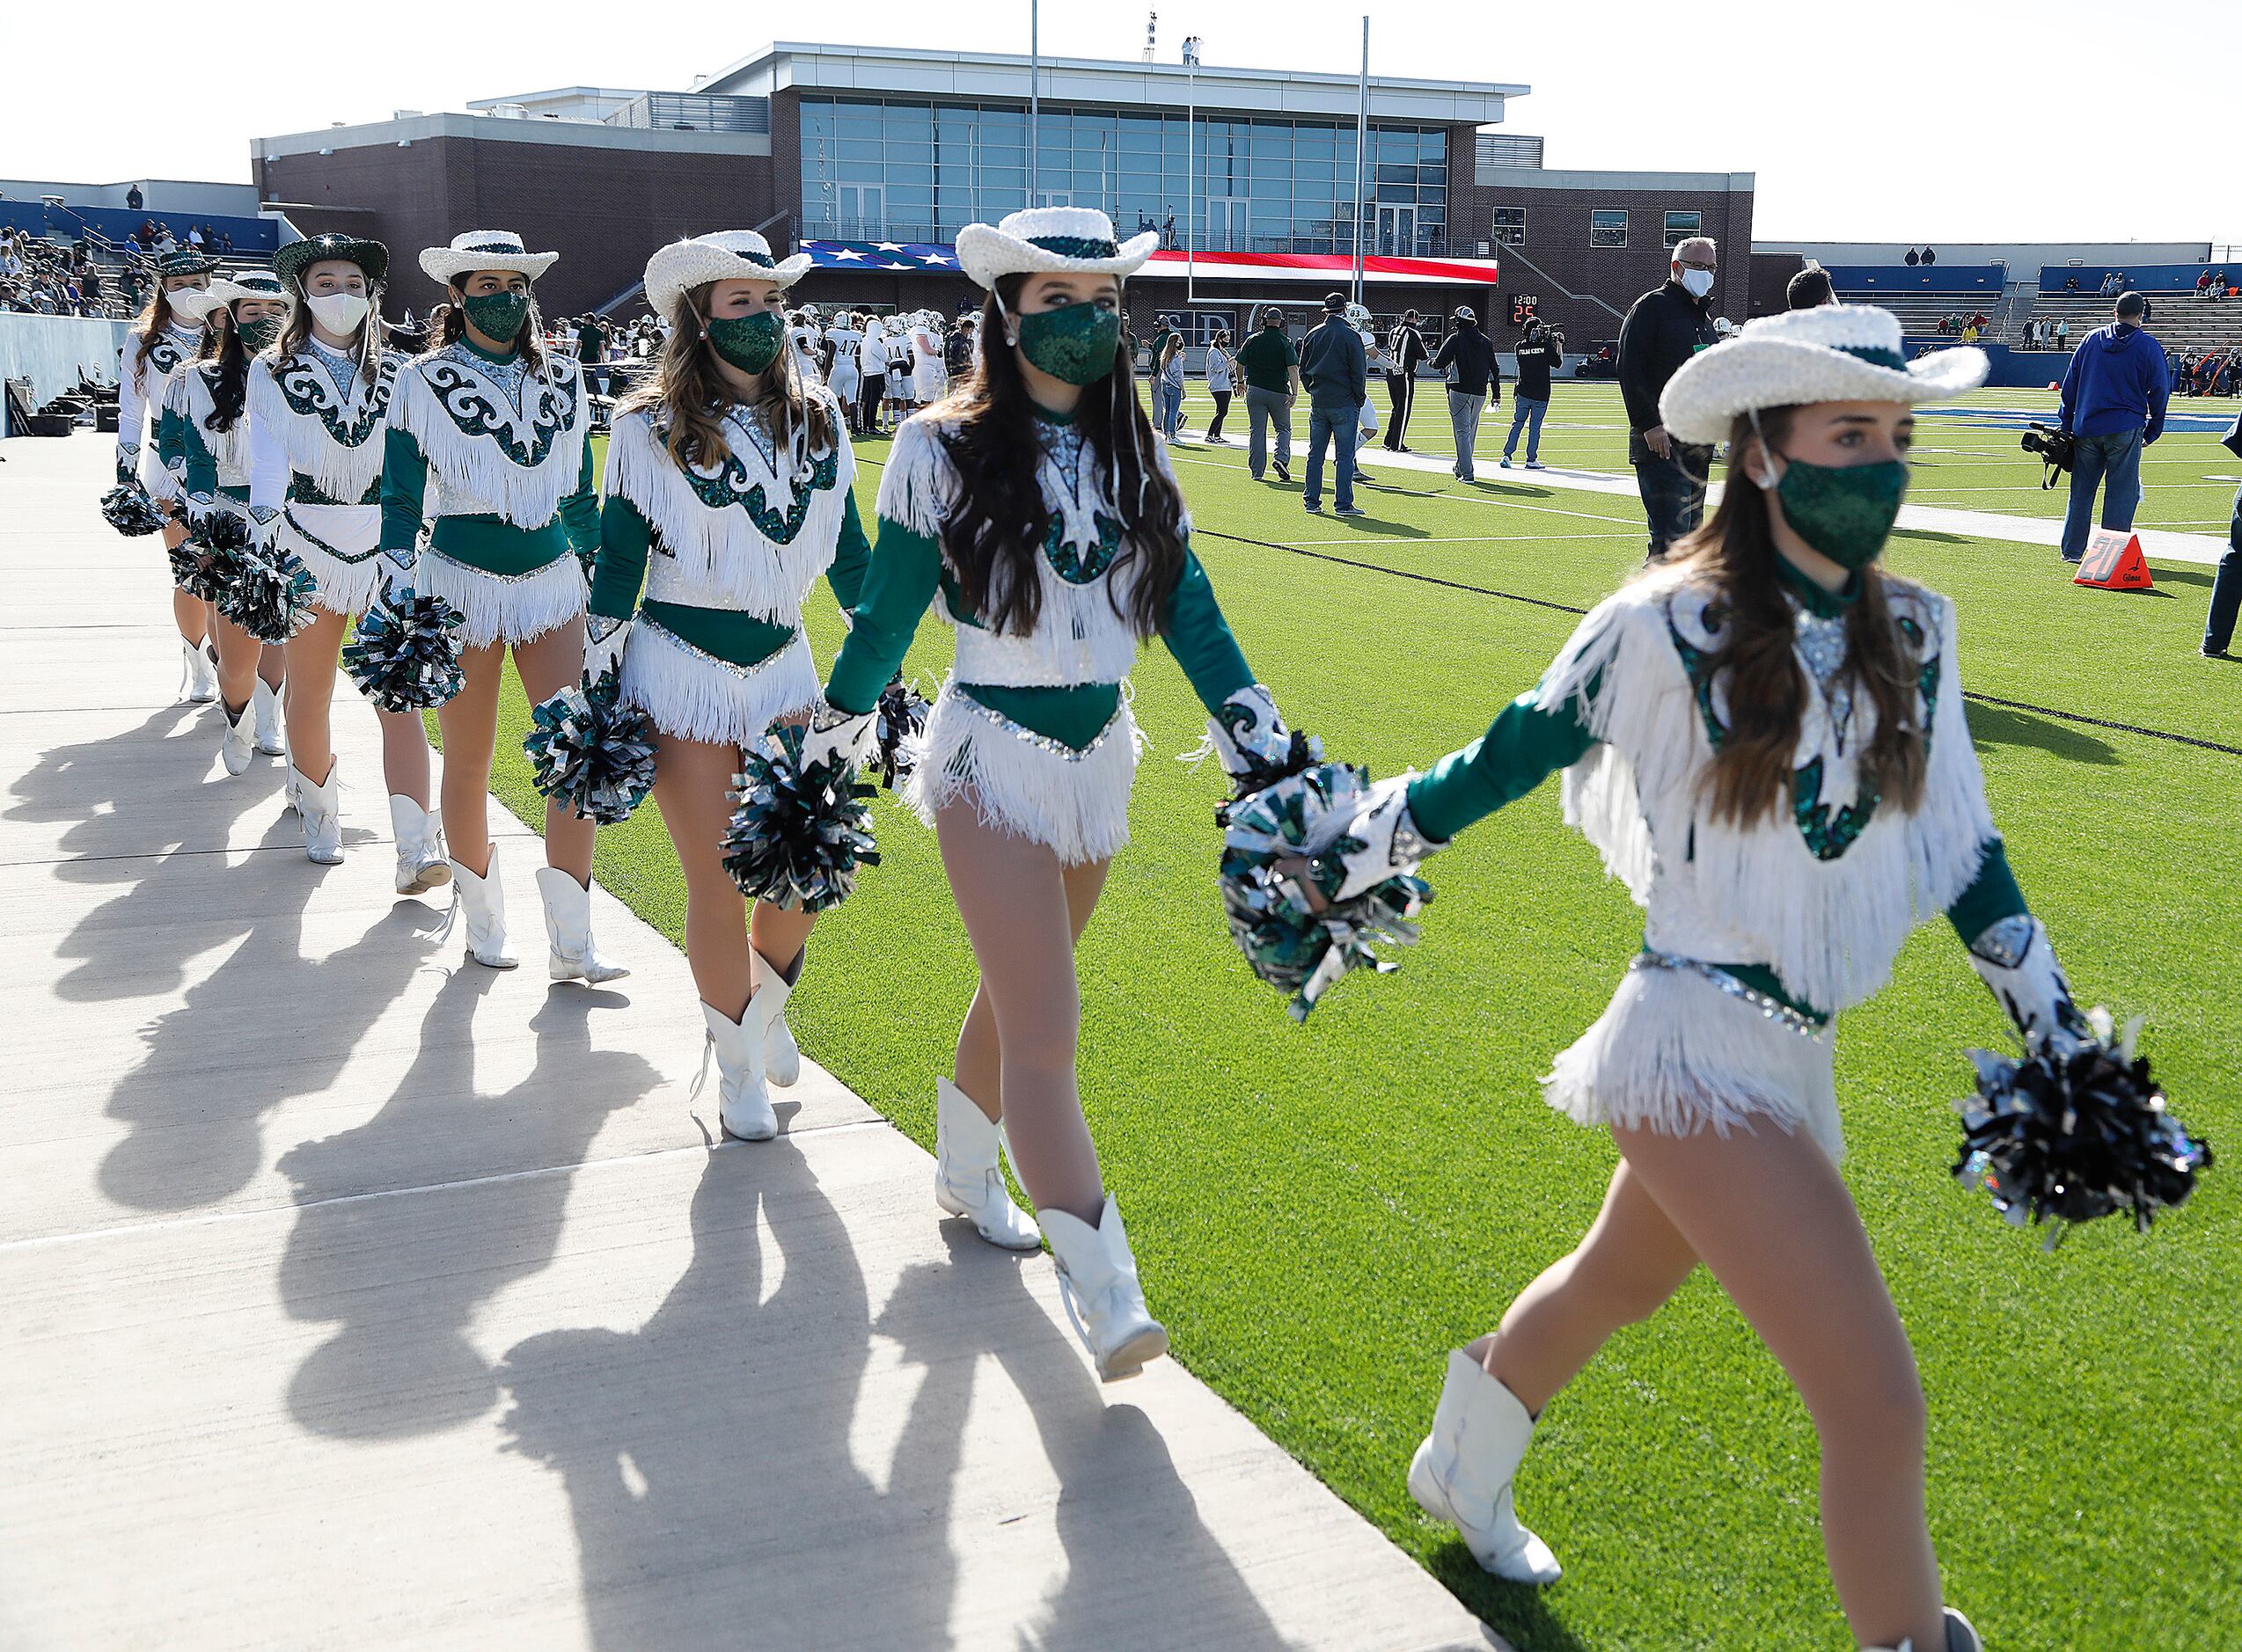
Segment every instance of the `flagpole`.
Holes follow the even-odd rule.
[[[1038,0],[1030,0],[1030,83],[1029,98],[1028,164],[1028,206],[1037,205],[1038,97],[1039,65]]]
[[[1366,150],[1366,93],[1370,18],[1366,14],[1362,20],[1362,49],[1359,84],[1357,165],[1352,284],[1353,300],[1359,304],[1362,301],[1363,278],[1363,218],[1368,204],[1365,198]]]

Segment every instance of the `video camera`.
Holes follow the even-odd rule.
[[[2038,455],[2046,468],[2041,485],[2043,490],[2052,490],[2063,473],[2073,470],[2076,463],[2076,439],[2072,435],[2059,428],[2033,421],[2019,442],[2023,450]]]

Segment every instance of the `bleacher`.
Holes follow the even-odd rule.
[[[2128,267],[2117,271],[2150,300],[2149,331],[2169,349],[2180,352],[2224,351],[2242,347],[2242,296],[2234,296],[2233,288],[2242,281],[2242,265],[2224,265],[2229,279],[2229,296],[2216,300],[2198,296],[2194,286],[2205,266],[2194,265]],[[2068,321],[2071,345],[2111,320],[2114,298],[2099,291],[2110,270],[2103,267],[2050,267],[2042,269],[2039,289],[2028,310],[2021,310],[2004,336],[2004,341],[2020,345],[2030,320]]]
[[[2009,308],[2006,267],[2001,265],[1826,266],[1840,302],[1878,305],[1894,312],[1909,339],[1939,337],[1939,325],[1946,317],[1982,312],[1988,317],[1987,338],[1998,338]]]
[[[0,229],[19,229],[31,237],[62,248],[83,238],[103,277],[102,311],[112,318],[127,317],[136,308],[124,302],[122,274],[131,264],[146,261],[134,236],[143,220],[168,225],[182,242],[192,225],[222,230],[234,240],[234,250],[219,255],[229,270],[268,269],[279,242],[279,225],[273,220],[209,214],[193,215],[167,211],[133,212],[123,208],[79,208],[43,199],[34,201],[0,200]]]

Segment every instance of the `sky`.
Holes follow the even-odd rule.
[[[1450,0],[1376,0],[1370,36],[1372,73],[1532,84],[1508,109],[1506,128],[1547,138],[1547,164],[1566,168],[1749,172],[1756,173],[1759,238],[1916,242],[2192,240],[2242,245],[2242,184],[2233,160],[2231,67],[2242,58],[2242,4],[2233,0],[1893,0],[1879,11],[1856,0],[1817,9],[1791,0],[1725,0],[1718,7],[1657,0],[1601,0],[1548,9]],[[141,175],[246,182],[249,139],[573,84],[679,90],[781,37],[848,43],[1025,52],[1028,0],[930,8],[920,0],[856,0],[822,26],[807,11],[637,0],[627,8],[549,0],[528,9],[418,1],[208,13],[181,31],[177,5],[124,0],[93,11],[22,4],[7,28],[14,71],[0,96],[0,178],[92,183]],[[1158,20],[1158,56],[1177,62],[1184,36],[1198,33],[1205,63],[1351,72],[1358,64],[1364,0],[1164,0]],[[1048,55],[1132,59],[1142,54],[1147,11],[1071,4],[1042,7],[1042,49]],[[2195,85],[2172,91],[2172,62],[2210,67]],[[471,19],[475,49],[444,51]]]

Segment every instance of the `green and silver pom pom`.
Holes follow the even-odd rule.
[[[837,757],[805,771],[802,766],[802,728],[787,726],[772,731],[769,751],[749,751],[730,797],[736,805],[723,837],[724,866],[745,895],[791,910],[822,911],[837,905],[852,891],[860,868],[879,863],[868,800],[876,788],[856,781],[854,765]]]
[[[393,609],[387,602],[377,603],[357,623],[355,638],[341,651],[341,663],[355,685],[380,709],[392,712],[430,710],[444,704],[459,692],[465,682],[457,633],[464,621],[458,612],[439,596],[412,595]]]
[[[619,673],[612,666],[596,681],[587,677],[532,707],[533,727],[523,743],[531,761],[535,785],[543,795],[600,824],[614,824],[626,819],[653,788],[656,767],[653,725],[642,711],[619,706]]]
[[[300,558],[284,546],[276,545],[242,555],[232,580],[217,599],[219,613],[262,643],[284,643],[311,621],[317,590],[316,581]]]
[[[100,497],[100,514],[112,528],[125,537],[142,537],[161,531],[165,518],[143,490],[135,484],[124,483],[113,488]]]
[[[899,672],[883,691],[876,705],[877,762],[882,786],[891,791],[912,772],[913,758],[905,743],[922,735],[931,707],[924,697],[905,683]]]

